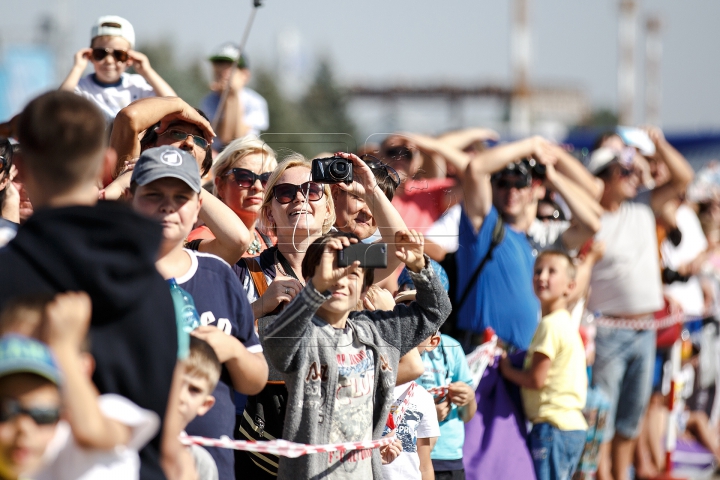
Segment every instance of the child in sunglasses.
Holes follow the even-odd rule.
[[[28,333],[32,330],[41,332],[49,347],[29,337],[15,333],[6,334],[0,341],[0,460],[0,478],[66,479],[139,478],[139,450],[158,431],[159,419],[155,413],[142,409],[122,396],[111,394],[99,396],[91,380],[93,361],[87,350],[86,338],[91,316],[91,301],[86,293],[60,293],[49,302],[37,301],[15,306],[13,310],[4,314],[2,330]]]
[[[134,50],[135,36],[133,27],[126,19],[116,16],[102,16],[92,28],[90,48],[83,48],[75,54],[73,67],[60,87],[61,90],[73,91],[95,102],[111,122],[120,110],[137,99],[154,96],[176,96],[174,90],[151,66],[147,56]],[[94,72],[81,78],[89,61],[93,64]],[[125,70],[131,65],[138,74],[126,74]]]

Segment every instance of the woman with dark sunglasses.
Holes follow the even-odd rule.
[[[214,161],[212,169],[214,180],[214,194],[238,216],[253,237],[242,257],[250,257],[258,255],[275,244],[274,234],[260,231],[256,228],[260,207],[262,203],[266,184],[277,163],[274,151],[265,143],[257,138],[248,137],[241,139],[237,139],[230,143]],[[207,226],[202,226],[192,231],[187,241],[199,243],[216,238]]]

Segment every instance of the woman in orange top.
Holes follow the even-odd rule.
[[[256,256],[266,249],[274,245],[276,241],[273,235],[258,231],[256,227],[259,212],[268,178],[277,165],[275,153],[265,142],[253,137],[246,137],[232,141],[214,161],[212,168],[214,176],[214,193],[224,203],[232,209],[254,236],[253,240],[242,257]],[[195,249],[204,240],[215,238],[209,228],[201,226],[191,232],[188,238],[188,246]]]

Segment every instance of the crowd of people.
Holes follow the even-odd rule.
[[[352,166],[351,182],[314,181],[311,160],[295,152],[280,158],[259,134],[269,126],[266,101],[248,87],[248,60],[230,43],[211,55],[213,78],[210,92],[198,109],[181,100],[135,47],[133,26],[122,17],[104,16],[92,28],[90,47],[77,51],[73,68],[59,89],[34,98],[18,116],[0,126],[0,410],[0,479],[240,479],[245,478],[410,479],[651,479],[667,467],[663,439],[671,428],[692,437],[720,462],[720,434],[715,390],[718,356],[720,190],[687,196],[695,172],[657,127],[602,134],[588,159],[577,159],[570,148],[536,136],[503,143],[495,131],[476,127],[434,136],[398,132],[357,152],[315,153]],[[293,456],[197,444],[197,437],[255,442],[283,440],[311,446],[380,441],[377,445]],[[683,366],[696,374],[681,427],[667,421],[669,361],[681,341]],[[379,245],[388,258],[385,266],[338,260],[360,243]],[[467,360],[490,345],[486,370]],[[95,71],[83,77],[89,61]]]

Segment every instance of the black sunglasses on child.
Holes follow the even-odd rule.
[[[60,409],[56,407],[45,408],[39,407],[31,407],[29,408],[21,406],[17,400],[5,399],[0,402],[0,423],[6,422],[10,421],[19,415],[24,414],[28,416],[38,425],[51,425],[57,423],[60,417]]]
[[[93,59],[98,62],[104,60],[108,55],[112,55],[115,60],[119,62],[126,62],[129,57],[128,52],[124,50],[118,50],[107,48],[93,48],[91,54]]]
[[[258,179],[264,189],[272,172],[268,172],[257,174],[256,173],[244,168],[233,168],[224,175],[233,178],[239,188],[249,188],[253,186]]]
[[[298,191],[300,191],[304,197],[310,201],[318,201],[324,196],[324,189],[322,184],[314,182],[306,182],[300,185],[297,185],[286,183],[276,185],[273,190],[274,198],[281,204],[288,204],[295,200]]]

